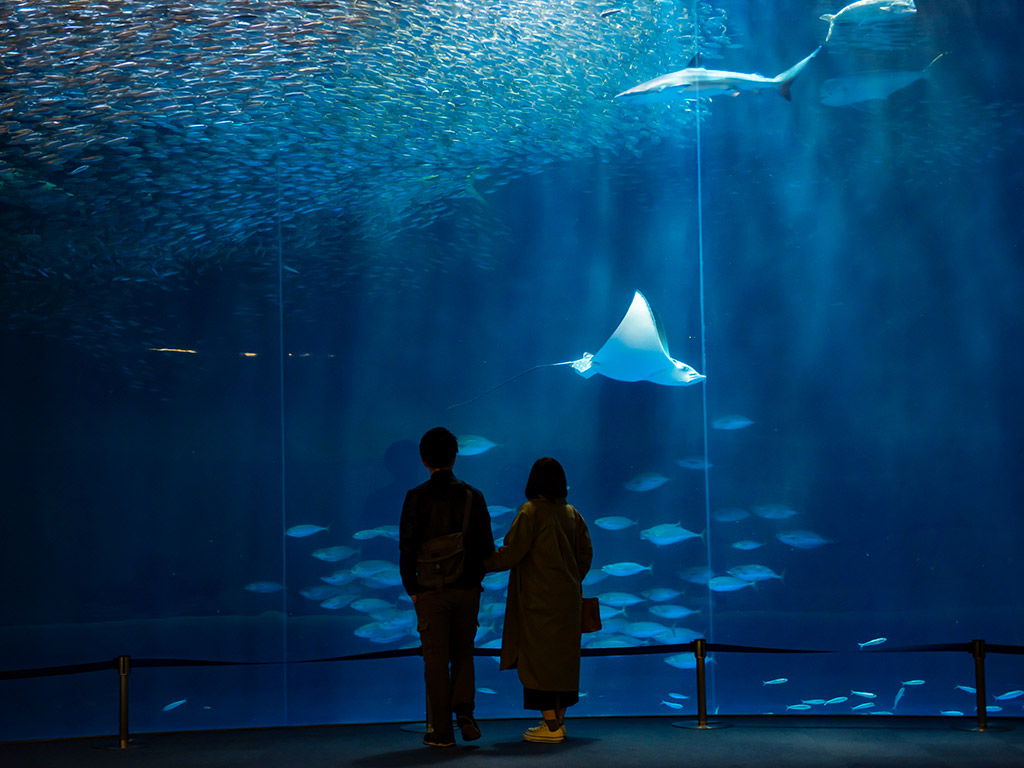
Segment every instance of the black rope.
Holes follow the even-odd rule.
[[[1024,646],[1016,645],[1011,645],[989,644],[986,643],[984,647],[987,653],[1000,653],[1007,654],[1024,655]],[[970,646],[968,645],[966,650],[970,650]]]
[[[418,647],[371,652],[326,658],[283,661],[237,661],[189,659],[130,658],[130,666],[134,668],[148,668],[198,666],[250,666],[284,664],[298,664],[385,659],[416,656],[422,655],[422,649]],[[973,652],[973,643],[953,643],[907,646],[887,648],[872,647],[854,651],[841,651],[814,649],[785,649],[713,643],[706,643],[707,651],[760,653],[886,653],[921,652]],[[97,662],[17,670],[0,671],[0,680],[22,679],[83,673],[118,668],[118,658]],[[694,643],[668,645],[581,649],[581,656],[589,657],[651,655],[695,651]],[[1024,655],[1024,645],[984,644],[985,652]],[[500,656],[500,649],[475,648],[473,656]]]
[[[834,653],[837,651],[810,649],[798,650],[748,646],[724,644],[712,643],[708,643],[706,646],[709,651],[738,652],[763,653]]]
[[[7,679],[21,679],[74,674],[111,669],[117,669],[117,659],[107,661],[82,664],[57,666],[22,670],[0,671],[0,680]]]

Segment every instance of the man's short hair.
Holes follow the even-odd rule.
[[[457,437],[444,427],[435,427],[424,434],[419,443],[419,450],[422,461],[431,469],[445,468],[453,465],[458,451]]]

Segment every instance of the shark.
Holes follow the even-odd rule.
[[[823,14],[820,19],[829,23],[828,31],[824,42],[828,42],[837,23],[868,24],[881,21],[885,21],[917,13],[914,0],[858,0],[834,14]]]
[[[706,69],[699,65],[699,57],[693,57],[686,69],[663,75],[639,84],[618,94],[614,98],[623,102],[634,103],[650,103],[689,100],[720,95],[737,95],[742,91],[759,91],[766,88],[776,88],[787,101],[791,100],[790,85],[822,48],[820,46],[809,55],[791,67],[775,77],[766,77],[761,75],[727,71]]]

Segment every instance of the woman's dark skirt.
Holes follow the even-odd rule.
[[[578,691],[550,691],[533,689],[524,687],[524,709],[545,711],[546,710],[557,710],[575,705],[579,701]]]

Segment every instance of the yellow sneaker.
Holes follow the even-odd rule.
[[[566,733],[564,724],[554,731],[550,731],[546,722],[541,721],[538,726],[529,728],[524,732],[522,738],[526,741],[545,743],[558,743],[564,741],[566,737]]]

